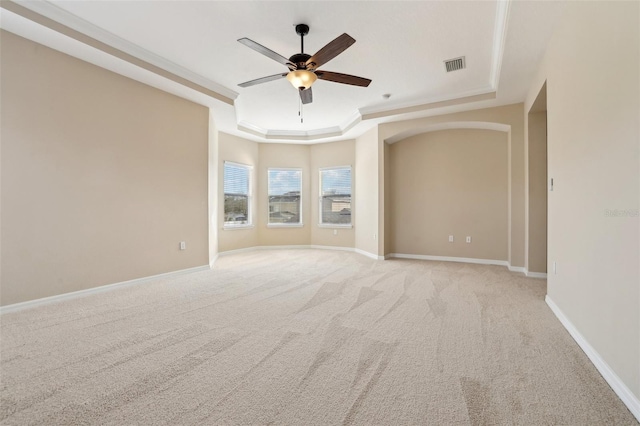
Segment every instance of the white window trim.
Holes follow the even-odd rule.
[[[224,216],[224,166],[227,165],[246,169],[249,171],[248,186],[248,200],[247,209],[248,223],[244,224],[234,224],[230,222],[223,222],[223,230],[236,230],[249,229],[254,228],[253,219],[252,221],[253,213],[253,200],[252,191],[253,187],[252,182],[252,176],[254,166],[225,160],[223,163],[223,213]]]
[[[318,228],[338,228],[349,229],[353,228],[353,213],[351,216],[351,222],[348,224],[338,224],[326,223],[322,222],[322,172],[327,170],[348,169],[351,171],[351,194],[352,214],[353,212],[353,170],[351,165],[346,165],[342,166],[338,166],[326,167],[319,168],[318,175],[318,189],[319,193],[318,204],[318,221],[319,219]]]
[[[340,224],[322,223],[318,223],[318,227],[321,228],[332,228],[330,229],[337,228],[342,228],[349,229],[353,228],[353,224]]]
[[[250,229],[255,227],[255,225],[251,224],[226,224],[225,226],[224,224],[222,229],[227,231],[234,230]]]
[[[304,226],[303,219],[303,193],[302,189],[303,177],[303,172],[302,168],[273,167],[269,167],[267,170],[267,219],[267,228],[301,228]],[[300,173],[300,213],[299,215],[300,219],[299,223],[270,223],[269,200],[268,201],[269,193],[269,170],[297,171],[301,172]]]

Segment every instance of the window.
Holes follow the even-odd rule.
[[[268,180],[269,214],[268,225],[277,226],[302,226],[301,209],[301,169],[270,169],[268,171]]]
[[[333,167],[320,169],[320,198],[319,202],[320,212],[320,225],[342,226],[351,227],[351,167],[348,165],[343,167]]]
[[[250,201],[251,197],[250,186],[250,175],[252,168],[251,166],[234,163],[225,161],[224,166],[224,227],[245,227],[251,225],[251,210]]]

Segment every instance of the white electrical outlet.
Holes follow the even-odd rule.
[[[553,261],[553,270],[554,274],[557,274],[557,266],[556,261]]]
[[[471,243],[471,236],[467,236],[466,239],[466,243]]]
[[[454,237],[453,235],[449,235],[448,240],[450,243],[454,242]]]
[[[333,231],[333,235],[337,235],[338,232],[337,229],[334,229]]]
[[[182,241],[180,243],[180,250],[185,250],[186,248],[186,242]]]

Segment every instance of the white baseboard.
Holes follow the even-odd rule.
[[[525,275],[528,277],[535,278],[546,279],[547,277],[547,273],[533,272],[531,272],[527,270],[525,270]]]
[[[349,251],[354,253],[355,249],[351,247],[334,246],[318,245],[279,245],[275,246],[257,246],[253,248],[260,250],[287,249],[314,249],[330,250]]]
[[[360,254],[375,260],[385,260],[385,256],[379,256],[375,254],[356,248],[354,249],[355,253],[356,253]]]
[[[393,253],[385,255],[385,258],[400,258],[409,259],[426,260],[441,261],[493,265],[503,266],[507,267],[509,271],[521,273],[528,277],[546,279],[548,274],[544,273],[530,272],[524,267],[510,265],[509,261],[503,260],[468,258],[444,256],[420,255]]]
[[[509,270],[510,271],[514,272],[518,272],[526,275],[526,270],[524,267],[512,266],[508,264],[507,266]]]
[[[86,296],[112,290],[118,288],[139,284],[153,280],[209,270],[209,265],[202,266],[164,273],[155,275],[96,287],[42,298],[32,300],[13,304],[0,307],[0,314],[9,313],[57,302]]]
[[[528,273],[524,267],[515,267],[510,265],[508,261],[504,260],[484,259],[455,257],[443,256],[419,255],[396,253],[390,253],[384,256],[380,256],[357,248],[335,246],[313,245],[281,245],[279,246],[254,246],[240,249],[230,250],[218,253],[218,257],[258,250],[285,249],[314,249],[337,250],[354,252],[365,256],[375,260],[383,260],[391,258],[397,258],[440,261],[482,264],[504,266],[511,271],[522,273],[529,277],[542,278],[546,278],[546,274],[538,273]]]
[[[395,253],[391,253],[386,256],[389,258],[402,258],[406,259],[429,260],[436,261],[459,262],[463,263],[484,264],[490,265],[509,266],[510,271],[511,269],[507,261],[503,260],[481,259],[444,256],[420,255],[407,254]]]
[[[218,258],[230,255],[248,252],[255,251],[259,249],[259,247],[257,247],[251,246],[253,247],[249,247],[238,249],[229,250],[221,252],[218,253]]]
[[[277,245],[273,246],[255,246],[255,249],[260,250],[276,250],[280,249],[284,250],[299,249],[310,249],[312,245]]]
[[[317,245],[311,245],[310,248],[314,249],[331,250],[344,251],[355,252],[355,249],[352,247],[333,246]]]
[[[358,249],[350,247],[317,245],[281,245],[277,246],[254,246],[240,249],[230,250],[218,253],[218,257],[259,250],[288,249],[312,249],[333,250],[354,252],[376,260],[384,260],[384,256],[380,256]]]
[[[555,303],[551,299],[547,294],[545,301],[555,315],[572,337],[585,353],[597,369],[613,390],[636,418],[640,422],[640,401],[609,366],[606,362],[600,355],[588,342],[569,320]]]
[[[224,251],[218,253],[218,257],[221,257],[236,254],[254,251],[261,250],[266,250],[283,249],[281,250],[290,249],[308,249],[313,247],[309,245],[280,245],[278,246],[254,246],[238,249]]]

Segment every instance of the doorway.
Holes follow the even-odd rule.
[[[548,180],[547,159],[547,91],[545,82],[537,96],[528,113],[528,144],[527,148],[528,168],[528,202],[527,251],[526,268],[529,276],[546,276],[547,270],[547,210],[548,199],[547,184]]]

